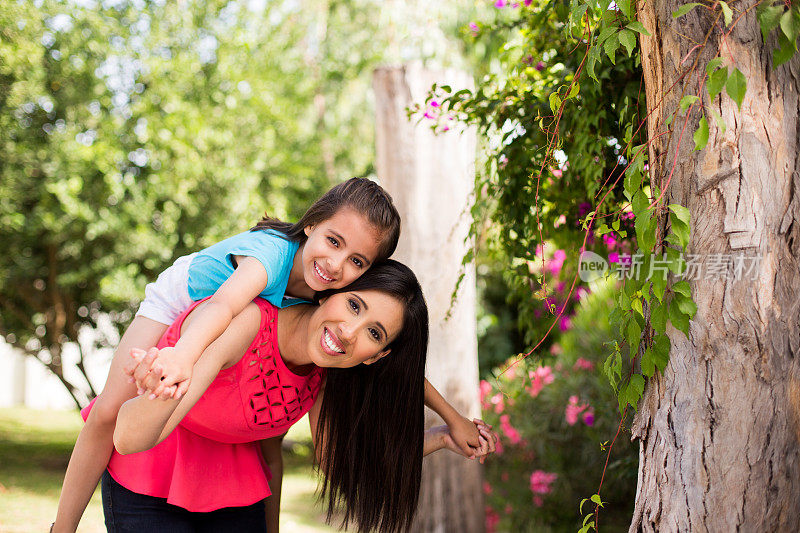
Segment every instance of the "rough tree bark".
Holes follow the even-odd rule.
[[[404,67],[377,69],[373,79],[376,103],[376,125],[377,173],[380,181],[392,195],[403,220],[402,234],[395,257],[409,265],[420,279],[428,305],[431,329],[426,373],[429,380],[455,408],[468,417],[479,416],[477,342],[475,315],[475,281],[473,264],[468,265],[455,303],[451,309],[451,296],[459,276],[461,261],[466,251],[469,222],[469,197],[474,185],[474,164],[476,152],[476,133],[472,130],[434,135],[427,120],[417,125],[418,117],[408,118],[405,109],[412,104],[423,102],[432,83],[449,83],[455,90],[472,85],[470,78],[463,73],[425,71],[418,63]],[[440,452],[425,459],[419,508],[412,531],[431,533],[457,532],[478,533],[484,531],[484,512],[480,465],[451,453]],[[426,422],[428,426],[443,423],[428,410]]]
[[[667,191],[667,203],[680,203],[690,210],[692,228],[688,254],[723,254],[759,256],[757,279],[734,279],[730,266],[726,276],[690,281],[698,311],[690,325],[689,338],[669,327],[672,348],[666,372],[650,381],[633,425],[633,436],[640,439],[640,467],[635,509],[630,531],[732,531],[777,532],[800,530],[800,223],[800,177],[798,101],[800,61],[796,58],[773,71],[771,54],[777,42],[774,34],[765,46],[761,37],[754,0],[735,2],[734,21],[743,12],[731,35],[723,40],[722,22],[713,27],[717,13],[701,7],[676,20],[671,16],[683,0],[641,1],[639,19],[652,35],[641,39],[648,111],[653,111],[648,123],[648,137],[655,140],[650,148],[652,178],[663,184],[675,166]],[[696,153],[691,137],[701,116],[695,105],[682,140],[678,141],[685,114],[679,112],[673,123],[675,134],[658,138],[668,116],[675,111],[682,94],[699,94],[697,73],[678,80],[700,53],[698,72],[704,73],[705,64],[721,50],[726,65],[738,67],[747,79],[747,91],[740,111],[725,94],[710,102],[704,89],[703,105],[720,113],[728,126],[724,135],[711,119],[708,147]],[[711,32],[706,49],[694,49]],[[674,83],[676,87],[660,101]]]

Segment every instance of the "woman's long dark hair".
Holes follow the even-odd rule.
[[[303,243],[307,237],[304,231],[307,226],[313,226],[333,217],[341,208],[348,207],[363,215],[381,234],[381,240],[376,261],[384,260],[391,256],[397,245],[400,232],[400,217],[390,195],[378,184],[366,178],[352,178],[333,187],[317,200],[296,223],[285,222],[265,215],[250,231],[254,231],[271,229],[280,232],[292,241]]]
[[[324,434],[324,448],[319,468],[324,474],[320,497],[328,497],[328,521],[340,509],[344,514],[343,528],[355,521],[359,532],[376,530],[394,533],[409,529],[417,506],[420,490],[424,432],[424,376],[428,339],[428,313],[420,285],[410,269],[397,261],[387,260],[374,266],[348,287],[330,292],[378,290],[397,298],[404,306],[403,328],[391,345],[390,353],[371,365],[361,365],[348,369],[328,369],[317,431],[318,440]]]

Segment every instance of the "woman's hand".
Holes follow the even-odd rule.
[[[181,395],[175,394],[176,386],[163,387],[164,367],[160,358],[160,350],[152,348],[146,352],[140,349],[135,348],[130,351],[131,360],[123,369],[129,377],[129,383],[136,383],[137,389],[137,394],[141,395],[150,391],[149,399],[159,398],[165,400],[173,398],[178,399]],[[188,380],[186,384],[188,389]]]
[[[472,420],[480,434],[478,447],[470,447],[470,454],[465,453],[457,444],[450,433],[448,426],[437,426],[429,429],[425,432],[424,455],[431,453],[439,449],[445,448],[455,453],[470,459],[478,458],[482,464],[489,454],[494,453],[496,449],[497,435],[491,431],[491,427],[479,419]]]

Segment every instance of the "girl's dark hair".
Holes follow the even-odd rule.
[[[328,521],[340,510],[344,511],[343,527],[355,521],[359,532],[376,530],[394,533],[409,530],[418,502],[421,478],[424,431],[424,375],[428,338],[428,310],[419,284],[411,269],[396,261],[388,260],[374,265],[348,287],[319,293],[320,298],[336,292],[378,290],[397,298],[404,306],[403,327],[397,338],[389,345],[390,353],[371,365],[361,365],[348,369],[327,369],[325,387],[316,436],[324,435],[323,453],[319,468],[324,474],[320,498],[328,497]]]
[[[293,224],[265,215],[250,231],[273,229],[284,234],[288,239],[302,244],[307,238],[303,230],[308,226],[315,225],[333,217],[342,207],[349,207],[363,215],[381,234],[381,240],[376,261],[387,259],[395,251],[400,233],[400,217],[390,195],[378,184],[366,178],[352,178],[333,187],[317,200],[305,213],[300,220]]]

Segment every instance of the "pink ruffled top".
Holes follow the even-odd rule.
[[[255,299],[261,311],[261,327],[251,345],[237,364],[221,371],[203,395],[171,434],[153,449],[123,456],[113,451],[108,467],[109,472],[117,482],[132,491],[166,499],[170,503],[194,512],[206,512],[225,507],[250,505],[270,495],[268,480],[272,477],[265,464],[257,441],[282,434],[311,408],[319,392],[323,378],[323,370],[316,367],[307,375],[297,375],[287,368],[278,352],[277,341],[277,309],[263,299]],[[172,323],[158,344],[159,348],[174,346],[178,339],[183,321],[199,301]],[[93,402],[81,412],[85,420]]]

